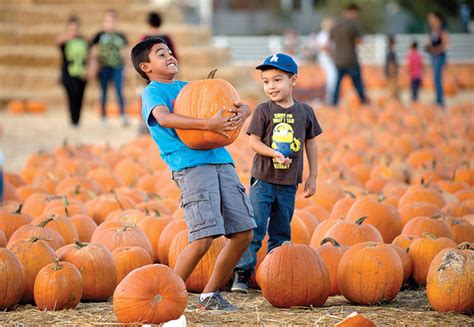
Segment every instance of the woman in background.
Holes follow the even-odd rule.
[[[428,15],[428,22],[430,30],[429,35],[429,41],[426,47],[427,52],[431,55],[434,81],[436,96],[436,103],[442,108],[444,108],[444,92],[442,82],[442,72],[446,62],[446,53],[449,43],[449,37],[445,25],[444,19],[439,12],[432,11]]]

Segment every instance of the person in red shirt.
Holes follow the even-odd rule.
[[[423,68],[423,64],[422,57],[418,50],[418,45],[416,41],[414,41],[411,46],[411,48],[407,56],[407,67],[411,82],[411,89],[412,101],[417,101],[418,97],[418,93],[421,85]]]

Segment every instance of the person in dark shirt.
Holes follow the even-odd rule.
[[[65,89],[67,94],[71,125],[74,127],[79,127],[80,116],[86,84],[88,49],[88,44],[86,40],[80,33],[80,22],[78,17],[72,16],[67,20],[66,27],[66,31],[58,36],[56,40],[61,52],[62,56],[61,81]]]
[[[256,262],[256,255],[268,230],[268,252],[291,239],[291,229],[290,225],[294,210],[295,200],[298,184],[302,183],[302,177],[305,147],[309,166],[309,175],[304,183],[304,197],[310,197],[315,193],[318,161],[316,136],[322,132],[312,107],[293,98],[293,89],[296,84],[298,68],[292,57],[283,53],[277,53],[266,58],[262,64],[256,67],[261,73],[264,90],[269,100],[257,106],[254,112],[247,132],[250,136],[250,146],[256,153],[254,157],[251,172],[250,198],[254,209],[254,216],[257,228],[254,232],[253,240],[237,265],[235,271],[235,275],[231,291],[236,292],[247,293],[249,280],[255,268]]]
[[[388,47],[385,62],[385,75],[387,79],[388,85],[389,94],[389,98],[395,99],[399,99],[398,74],[398,64],[395,51],[395,37],[391,34],[387,39]]]
[[[361,76],[360,68],[356,52],[356,47],[362,40],[362,31],[360,26],[357,21],[359,13],[359,7],[354,4],[349,4],[344,10],[343,15],[337,22],[330,33],[330,38],[334,44],[334,59],[337,70],[337,80],[334,92],[332,104],[337,106],[339,98],[340,85],[343,77],[347,74],[350,76],[357,91],[361,102],[366,103],[367,101]]]
[[[124,126],[128,126],[129,124],[125,111],[125,103],[123,93],[123,70],[125,61],[124,59],[125,53],[124,51],[127,44],[127,39],[123,33],[118,31],[116,27],[117,23],[117,13],[114,9],[110,9],[105,12],[103,24],[103,30],[97,33],[91,41],[92,53],[94,58],[97,62],[98,66],[98,76],[100,83],[102,95],[101,100],[101,110],[102,122],[105,124],[107,120],[106,113],[107,91],[108,83],[112,80],[114,83],[117,96],[119,102],[121,118]]]

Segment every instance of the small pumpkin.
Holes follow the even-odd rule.
[[[457,249],[450,248],[442,250],[433,258],[428,271],[426,291],[428,299],[431,305],[435,310],[443,312],[452,311],[468,314],[474,313],[474,253],[473,249],[469,243],[465,242],[460,245]]]
[[[440,237],[440,238],[425,232],[424,237],[414,240],[408,248],[408,254],[412,261],[412,275],[415,282],[419,285],[426,285],[426,279],[431,262],[438,252],[446,248],[456,248],[457,244],[453,241],[445,237]]]
[[[135,269],[143,266],[152,264],[153,261],[149,253],[144,249],[140,247],[136,246],[123,246],[115,249],[112,253],[117,273],[117,284],[121,282],[126,275],[130,272]]]
[[[34,299],[37,307],[41,310],[53,310],[53,311],[73,308],[77,306],[81,299],[83,289],[81,273],[79,271],[72,263],[56,261],[56,262],[44,266],[37,274],[34,284]]]
[[[287,308],[293,306],[322,306],[326,301],[329,295],[330,281],[329,272],[322,259],[313,248],[303,244],[297,244],[293,245],[289,242],[285,242],[280,246],[275,248],[267,255],[258,269],[257,274],[257,280],[258,284],[261,288],[263,296],[274,306],[280,308]]]
[[[401,260],[398,254],[390,245],[379,242],[365,242],[354,245],[342,256],[337,273],[337,278],[340,291],[343,296],[353,303],[366,305],[373,304],[383,301],[391,301],[396,297],[400,290],[403,280],[403,269]]]
[[[25,272],[23,266],[16,256],[9,250],[5,248],[0,248],[0,294],[4,295],[0,299],[0,309],[3,310],[9,309],[18,303],[22,297],[26,286],[25,277]]]
[[[82,300],[89,301],[106,301],[113,293],[116,286],[116,270],[111,252],[103,246],[98,244],[84,243],[77,241],[73,244],[66,245],[55,252],[60,260],[69,262],[76,266],[81,273],[83,286]]]
[[[235,103],[239,102],[240,98],[237,92],[231,84],[224,80],[220,79],[213,79],[215,71],[212,71],[206,80],[198,80],[187,83],[181,90],[176,99],[174,106],[174,113],[195,118],[210,119],[222,108],[228,110],[233,107]],[[211,131],[176,129],[177,134],[184,144],[193,149],[203,150],[226,146],[232,143],[238,136],[240,130],[236,130],[228,131],[229,138]],[[222,115],[225,117],[229,117],[235,114],[225,110]]]
[[[340,245],[337,241],[333,239],[328,237],[321,241],[321,245],[316,251],[321,257],[325,264],[328,269],[330,280],[330,289],[329,296],[340,294],[339,288],[337,282],[337,271],[339,263],[343,255],[350,247],[344,245]]]
[[[113,310],[118,320],[122,323],[144,323],[159,324],[168,321],[178,319],[183,313],[187,304],[188,296],[184,282],[171,268],[161,264],[154,264],[135,269],[122,280],[117,287],[113,295]]]

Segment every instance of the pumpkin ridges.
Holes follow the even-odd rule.
[[[3,310],[11,308],[19,302],[22,297],[26,286],[25,275],[25,271],[20,261],[11,251],[6,248],[0,248],[0,269],[3,273],[0,276],[0,309]]]
[[[165,265],[157,264],[153,264],[136,269],[126,276],[117,287],[113,295],[113,310],[119,321],[123,323],[130,323],[134,322],[159,324],[160,323],[179,318],[184,311],[187,303],[188,297],[185,285],[181,278],[171,269]],[[161,297],[161,301],[157,302],[154,299],[158,293]]]

